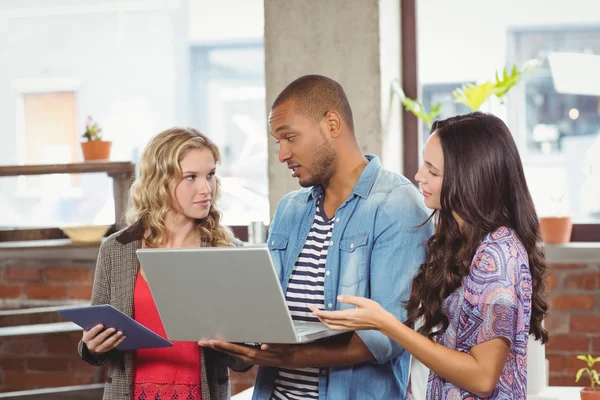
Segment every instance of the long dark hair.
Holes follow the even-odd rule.
[[[418,331],[431,339],[445,332],[450,322],[442,307],[443,300],[461,286],[464,277],[468,275],[472,259],[484,235],[504,226],[512,229],[527,251],[532,279],[532,309],[530,331],[536,338],[544,343],[548,341],[548,332],[541,326],[548,308],[545,290],[546,264],[543,249],[538,246],[539,234],[539,221],[526,182],[520,157],[511,133],[502,120],[490,114],[476,112],[435,122],[430,130],[440,137],[444,158],[444,174],[441,193],[441,209],[434,212],[431,217],[437,220],[435,233],[428,241],[428,255],[412,284],[411,296],[406,305],[408,313],[407,325],[412,327],[420,317],[424,317],[424,323]],[[456,213],[464,222],[462,231],[452,213]],[[433,327],[441,327],[436,332]]]

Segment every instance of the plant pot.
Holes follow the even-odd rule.
[[[582,389],[580,393],[581,400],[600,400],[600,388],[595,388],[597,389],[593,390],[589,387],[585,387],[587,388]]]
[[[110,157],[110,153],[112,142],[108,141],[89,141],[87,142],[82,142],[81,144],[83,156],[85,161],[96,160],[108,160]]]
[[[562,244],[567,243],[570,241],[572,229],[571,217],[540,217],[540,229],[543,242],[547,244]]]

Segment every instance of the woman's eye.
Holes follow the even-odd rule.
[[[285,138],[288,142],[290,142],[296,137],[294,136],[290,136]]]
[[[194,181],[196,177],[196,175],[189,175],[185,177],[185,179],[190,181]]]
[[[215,176],[215,172],[212,172],[208,174],[207,178],[210,179],[211,179]]]

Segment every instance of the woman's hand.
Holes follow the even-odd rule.
[[[311,307],[313,314],[317,316],[323,324],[325,324],[329,329],[336,330],[381,330],[387,321],[395,318],[375,301],[361,297],[351,296],[338,296],[338,301],[345,304],[351,304],[356,306],[356,308],[342,311],[326,311],[320,310],[316,307]]]
[[[125,340],[125,337],[121,331],[115,332],[115,328],[110,328],[103,331],[104,326],[100,324],[86,332],[84,329],[82,340],[92,354],[100,354],[105,353],[114,349]]]

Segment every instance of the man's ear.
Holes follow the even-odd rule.
[[[336,111],[332,110],[327,112],[325,116],[325,120],[327,125],[327,131],[330,137],[334,138],[340,135],[341,131],[342,124],[342,120],[341,115]]]

